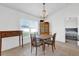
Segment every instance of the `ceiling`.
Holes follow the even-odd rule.
[[[43,7],[42,3],[1,3],[0,5],[2,5],[9,8],[22,12],[32,16],[37,17],[39,18],[42,14],[42,5]],[[65,8],[71,4],[65,3],[46,3],[46,7],[48,15],[49,16],[50,16],[55,13],[59,11],[64,8]]]

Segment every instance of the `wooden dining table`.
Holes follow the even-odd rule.
[[[42,47],[44,52],[45,50],[45,40],[51,39],[53,35],[36,35],[36,39],[40,39],[43,43]]]
[[[44,40],[51,38],[53,35],[36,35],[36,38]]]

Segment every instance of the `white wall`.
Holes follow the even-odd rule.
[[[77,20],[78,20],[77,17],[68,17],[65,21],[64,19],[65,23],[65,28],[77,28],[78,27]]]
[[[58,13],[57,15],[52,15],[54,16],[50,18],[52,23],[49,25],[52,25],[51,29],[52,27],[52,34],[55,33],[56,33],[56,40],[58,41],[65,42],[65,37],[64,33],[65,35],[64,29],[65,31],[64,26],[64,21],[62,17],[61,19],[61,15],[60,17]]]
[[[65,42],[65,29],[64,20],[65,20],[69,17],[78,17],[78,21],[79,20],[79,4],[74,4],[70,5],[70,6],[58,11],[57,13],[53,14],[50,18],[52,26],[51,25],[52,29],[52,33],[54,32],[58,33],[57,34],[56,40],[58,41]],[[78,27],[79,29],[79,26]],[[78,23],[79,23],[79,22],[78,22]]]
[[[25,14],[23,13],[21,13],[18,11],[10,9],[11,8],[3,7],[1,4],[0,6],[0,31],[5,30],[19,30],[20,26],[19,25],[20,19],[24,17],[25,18],[30,20],[31,19],[32,20],[37,19],[33,17]],[[12,48],[17,47],[19,44],[18,40],[18,36],[16,37],[3,38],[2,43],[2,51]],[[25,38],[24,41],[24,43],[27,43],[27,39],[26,41],[27,38]]]

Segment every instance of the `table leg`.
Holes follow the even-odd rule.
[[[19,47],[21,45],[20,36],[19,34]]]
[[[23,33],[22,35],[22,48],[23,46]]]
[[[2,38],[0,38],[0,55],[1,57],[1,53],[2,45]]]
[[[43,40],[43,46],[42,46],[44,53],[45,56],[45,42]]]

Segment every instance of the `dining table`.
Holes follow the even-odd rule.
[[[51,39],[53,35],[36,35],[36,39],[40,40],[41,42],[42,40],[43,45],[42,46],[44,52],[45,50],[45,40]]]

